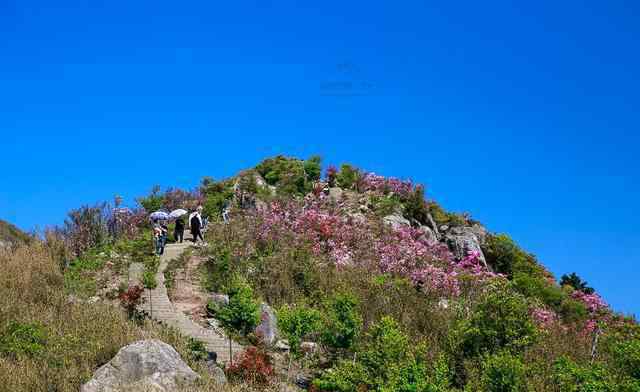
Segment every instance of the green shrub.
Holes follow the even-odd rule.
[[[619,392],[625,390],[613,380],[611,375],[604,369],[598,365],[580,366],[566,357],[562,357],[555,362],[553,379],[557,389],[556,390],[560,392]],[[633,389],[627,389],[629,392]]]
[[[342,164],[340,170],[336,176],[336,182],[338,186],[344,189],[354,189],[361,178],[362,174],[360,170],[348,164]]]
[[[426,348],[420,344],[415,350],[409,343],[408,337],[401,331],[396,321],[388,317],[384,317],[378,323],[374,325],[364,338],[364,342],[356,354],[356,360],[341,360],[337,366],[324,373],[313,383],[316,388],[325,391],[352,391],[365,390],[385,392],[397,391],[402,392],[440,392],[449,391],[449,372],[446,360],[440,356],[433,366],[429,366],[430,361],[426,357]]]
[[[322,162],[318,156],[314,156],[305,161],[297,159],[280,156],[267,159],[263,161],[255,168],[263,177],[268,184],[277,186],[279,193],[285,195],[300,195],[305,194],[311,191],[313,182],[320,178],[321,170],[320,164]]]
[[[409,193],[405,200],[402,200],[404,207],[404,214],[406,218],[415,220],[422,224],[426,224],[429,223],[428,216],[429,212],[429,208],[425,198],[423,186],[420,185],[415,187],[413,191]]]
[[[494,353],[504,349],[516,353],[520,352],[533,343],[536,337],[536,328],[530,317],[528,304],[523,296],[513,292],[505,287],[499,287],[491,290],[482,300],[471,316],[460,321],[454,334],[458,340],[458,345],[454,350],[461,350],[461,354],[468,358],[489,353]]]
[[[526,382],[525,379],[525,368],[521,360],[517,357],[508,352],[502,352],[485,357],[481,379],[482,390],[488,392],[515,392],[524,391]]]
[[[561,308],[563,301],[569,297],[563,292],[561,288],[551,283],[543,277],[538,275],[532,275],[520,272],[514,273],[512,283],[515,290],[527,297],[540,299],[544,304],[548,305],[557,311]]]
[[[254,300],[252,288],[242,279],[236,278],[228,292],[229,298],[229,304],[221,308],[217,315],[224,328],[229,331],[236,332],[243,336],[245,336],[254,330],[260,319],[259,308],[258,302]]]
[[[0,336],[0,354],[13,358],[28,357],[34,357],[42,353],[45,348],[46,340],[46,332],[42,325],[35,323],[21,323],[14,321],[10,321]]]
[[[401,203],[396,195],[385,195],[383,196],[373,195],[370,200],[373,206],[375,211],[378,216],[383,217],[392,214],[403,207]]]
[[[321,156],[313,156],[306,160],[303,165],[304,170],[308,180],[314,182],[312,181],[317,181],[320,179],[322,170],[321,167]]]
[[[613,346],[614,361],[617,370],[621,373],[640,381],[640,339],[634,339],[630,340],[619,342]]]
[[[191,337],[188,339],[187,348],[190,359],[197,361],[202,361],[207,360],[209,355],[206,347],[204,343],[200,340]]]
[[[137,201],[146,211],[150,213],[160,210],[164,207],[164,198],[160,191],[161,189],[159,185],[155,185],[148,196],[138,198]]]
[[[304,305],[290,306],[285,305],[278,310],[278,327],[280,331],[288,340],[292,352],[299,353],[300,344],[302,340],[310,335],[318,332],[320,328],[321,315],[319,311],[311,308]]]
[[[219,292],[226,291],[230,288],[226,287],[233,279],[234,273],[231,253],[228,247],[227,247],[222,244],[212,244],[212,245],[209,251],[209,257],[205,265],[205,270],[203,286],[210,292]]]
[[[592,294],[596,291],[591,287],[589,287],[587,282],[583,280],[574,272],[568,275],[564,274],[561,278],[560,283],[561,286],[569,286],[576,290],[582,291],[586,294]]]
[[[362,325],[362,318],[358,311],[358,301],[353,295],[347,294],[337,294],[328,300],[324,307],[324,313],[322,337],[322,342],[329,347],[336,349],[350,349],[359,335]]]
[[[224,181],[216,182],[211,179],[205,178],[200,187],[201,194],[204,195],[203,208],[203,215],[211,217],[220,217],[225,204],[229,202],[233,197],[233,184],[229,181]]]

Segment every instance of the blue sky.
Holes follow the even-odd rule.
[[[0,132],[3,147],[0,177],[0,217],[27,229],[61,223],[67,210],[122,194],[129,202],[155,185],[194,187],[205,174],[221,179],[276,153],[305,157],[317,153],[328,163],[350,162],[371,171],[426,183],[429,195],[451,210],[470,212],[494,231],[508,233],[558,275],[577,270],[618,310],[638,314],[638,229],[640,182],[638,170],[640,60],[637,47],[640,37],[640,7],[632,1],[588,2],[539,2],[515,5],[510,2],[370,2],[362,3],[328,2],[303,6],[295,2],[205,2],[55,1],[4,0],[0,4]]]

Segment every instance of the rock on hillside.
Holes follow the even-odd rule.
[[[181,358],[175,349],[169,345],[158,340],[143,340],[131,344],[122,348],[112,360],[97,370],[93,378],[81,387],[81,392],[110,392],[132,390],[173,391],[179,387],[193,384],[199,377]]]

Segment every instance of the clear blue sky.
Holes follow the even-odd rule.
[[[279,152],[304,157],[317,152],[329,163],[349,162],[381,174],[409,178],[427,184],[429,196],[455,211],[468,211],[494,231],[508,233],[558,275],[575,270],[589,281],[616,309],[637,314],[640,310],[638,286],[640,194],[639,160],[640,8],[636,1],[586,2],[582,1],[494,2],[362,2],[329,2],[304,7],[297,2],[53,1],[4,0],[0,2],[0,133],[2,148],[0,179],[0,216],[26,229],[61,223],[68,209],[123,194],[130,201],[155,185],[194,187],[202,176],[225,177]]]

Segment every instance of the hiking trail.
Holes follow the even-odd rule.
[[[221,364],[225,364],[230,361],[230,354],[229,339],[224,335],[220,334],[213,329],[205,328],[195,322],[185,314],[178,310],[169,298],[165,282],[164,272],[170,261],[180,256],[191,244],[186,242],[181,244],[179,243],[167,244],[165,248],[164,253],[160,258],[160,264],[155,277],[157,284],[156,289],[144,289],[145,302],[139,308],[150,315],[152,319],[177,329],[182,335],[202,341],[209,352],[215,352],[217,356],[216,361]],[[232,340],[231,347],[233,356],[244,348],[236,342]]]

